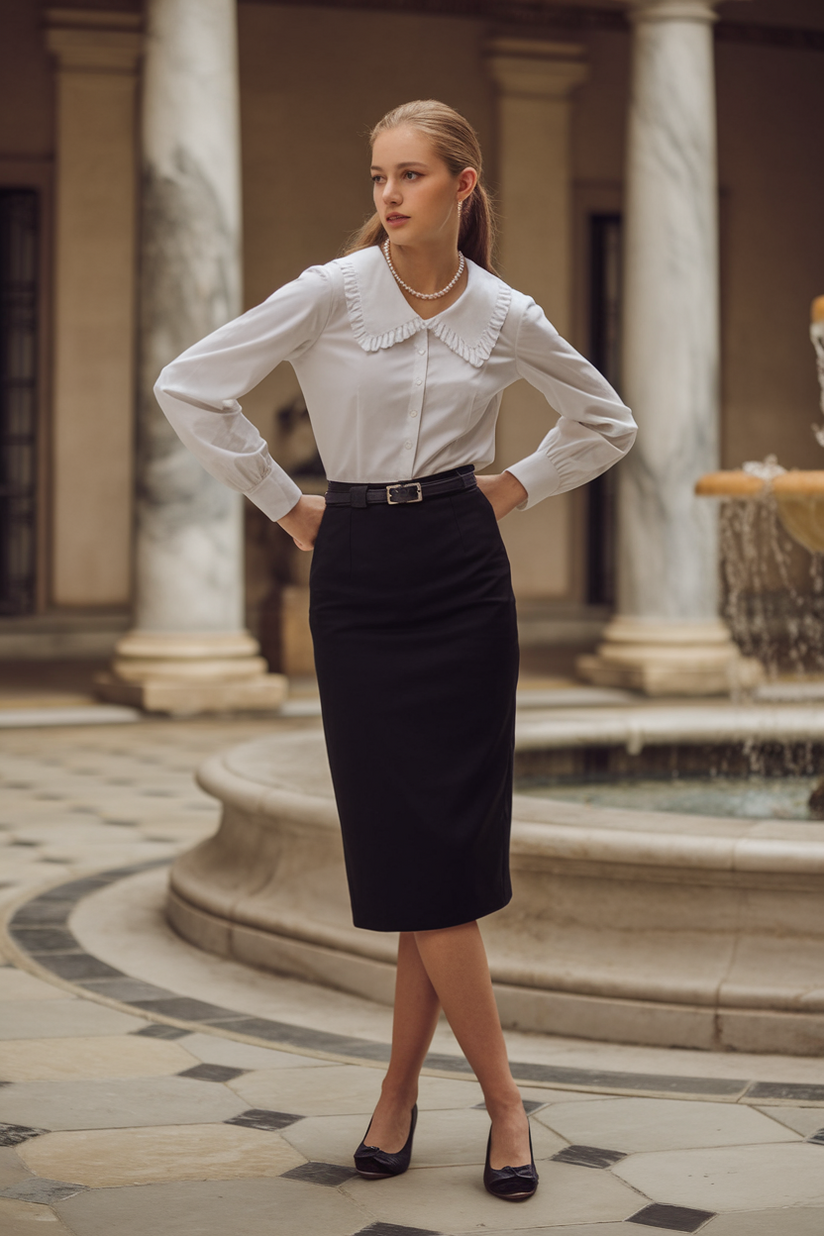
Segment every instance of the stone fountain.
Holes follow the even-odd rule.
[[[824,1049],[824,835],[819,824],[794,820],[726,818],[599,806],[515,792],[511,854],[514,897],[510,907],[481,921],[502,1021],[507,1027],[603,1040],[705,1049],[817,1055]],[[352,927],[339,828],[321,730],[309,729],[246,743],[210,758],[199,771],[200,785],[224,805],[218,833],[177,859],[172,870],[166,913],[184,939],[222,956],[391,1004],[397,937]],[[746,762],[756,748],[785,744],[803,751],[812,733],[819,736],[810,757],[818,763],[824,753],[824,706],[717,703],[567,708],[521,711],[516,738],[516,771],[528,777],[551,762],[578,767],[586,781],[594,768],[611,764],[622,775],[635,776],[639,760],[650,765],[721,749]]]

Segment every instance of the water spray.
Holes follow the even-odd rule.
[[[812,301],[811,312],[810,337],[815,350],[820,393],[820,408],[824,414],[824,296],[819,296]],[[822,777],[810,795],[808,806],[811,816],[818,819],[824,819],[824,777]],[[813,432],[819,444],[824,448],[824,427],[813,425]]]
[[[810,335],[816,355],[818,377],[820,389],[820,408],[824,414],[824,296],[819,296],[813,300],[811,308],[811,316]],[[824,428],[813,426],[815,435],[820,444],[824,447]]]

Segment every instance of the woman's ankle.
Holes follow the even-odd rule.
[[[398,1106],[410,1110],[417,1101],[418,1093],[417,1083],[397,1083],[385,1080],[381,1088],[381,1099],[392,1106]]]
[[[520,1116],[526,1119],[526,1114],[520,1093],[516,1090],[512,1093],[485,1098],[486,1109],[491,1121],[495,1122],[499,1120],[510,1121]]]

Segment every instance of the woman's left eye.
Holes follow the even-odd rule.
[[[413,171],[409,170],[404,173],[405,178],[415,180],[420,177],[420,173]]]

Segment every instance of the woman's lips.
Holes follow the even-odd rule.
[[[387,216],[386,219],[387,224],[392,225],[398,225],[408,221],[408,216],[395,213]]]

